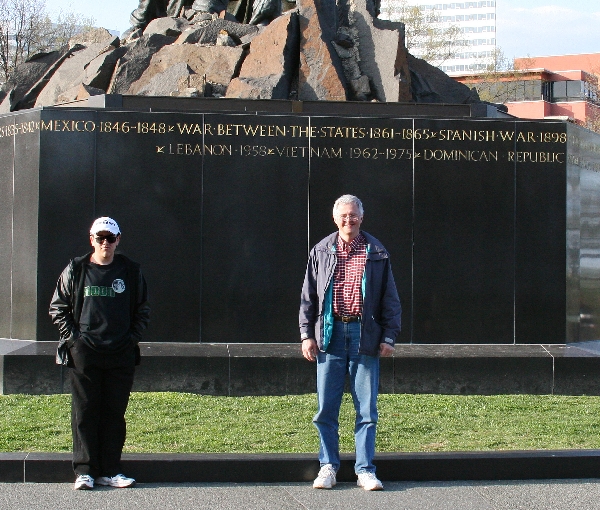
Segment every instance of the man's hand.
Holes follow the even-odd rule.
[[[391,356],[394,352],[394,347],[386,343],[380,343],[380,356],[383,357],[387,357]]]
[[[302,353],[305,359],[309,361],[316,361],[318,350],[318,348],[316,340],[311,338],[307,338],[302,341]]]

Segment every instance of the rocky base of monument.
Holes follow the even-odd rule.
[[[438,103],[480,103],[476,92],[450,78],[441,71],[408,53],[404,44],[404,24],[380,20],[373,15],[370,0],[344,0],[331,7],[320,0],[302,0],[295,9],[286,12],[264,27],[240,23],[227,10],[218,14],[183,12],[181,17],[167,17],[154,19],[143,30],[127,31],[121,40],[104,29],[93,29],[73,38],[61,50],[35,55],[18,68],[0,90],[0,113],[71,102],[102,94],[195,97],[221,97],[255,99],[277,99]]]

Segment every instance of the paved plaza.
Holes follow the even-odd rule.
[[[600,479],[558,480],[455,482],[386,482],[384,492],[366,492],[350,483],[342,483],[331,490],[315,490],[307,483],[261,484],[189,483],[183,484],[139,484],[131,489],[96,488],[92,491],[72,491],[72,484],[62,483],[51,484],[37,483],[0,483],[0,509],[39,510],[121,510],[172,510],[194,509],[251,510],[265,509],[300,510],[350,509],[369,510],[391,509],[398,510],[590,510],[600,509]]]

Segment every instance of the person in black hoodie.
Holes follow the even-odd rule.
[[[59,278],[50,307],[50,316],[59,329],[60,339],[57,351],[57,363],[68,367],[72,394],[71,419],[73,439],[73,468],[76,475],[74,490],[92,489],[95,484],[122,488],[132,486],[136,481],[121,474],[120,459],[126,436],[125,414],[134,378],[135,367],[140,359],[139,343],[142,333],[149,321],[149,310],[147,286],[139,265],[123,255],[114,253],[122,236],[117,222],[106,216],[95,220],[90,230],[90,242],[94,251],[83,256],[71,260]]]

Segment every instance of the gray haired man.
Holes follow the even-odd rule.
[[[366,490],[380,490],[384,487],[375,474],[373,459],[375,452],[379,374],[379,356],[392,356],[396,337],[400,330],[401,306],[391,269],[389,254],[378,240],[366,232],[360,230],[364,213],[361,201],[353,195],[344,195],[336,200],[333,209],[333,219],[339,230],[322,240],[311,250],[302,290],[299,320],[303,356],[308,360],[317,362],[317,386],[318,410],[313,420],[320,437],[320,471],[313,484],[314,488],[331,489],[336,483],[336,474],[340,466],[338,421],[346,374],[349,376],[350,388],[356,412],[355,433],[356,454],[355,471],[358,485]]]

